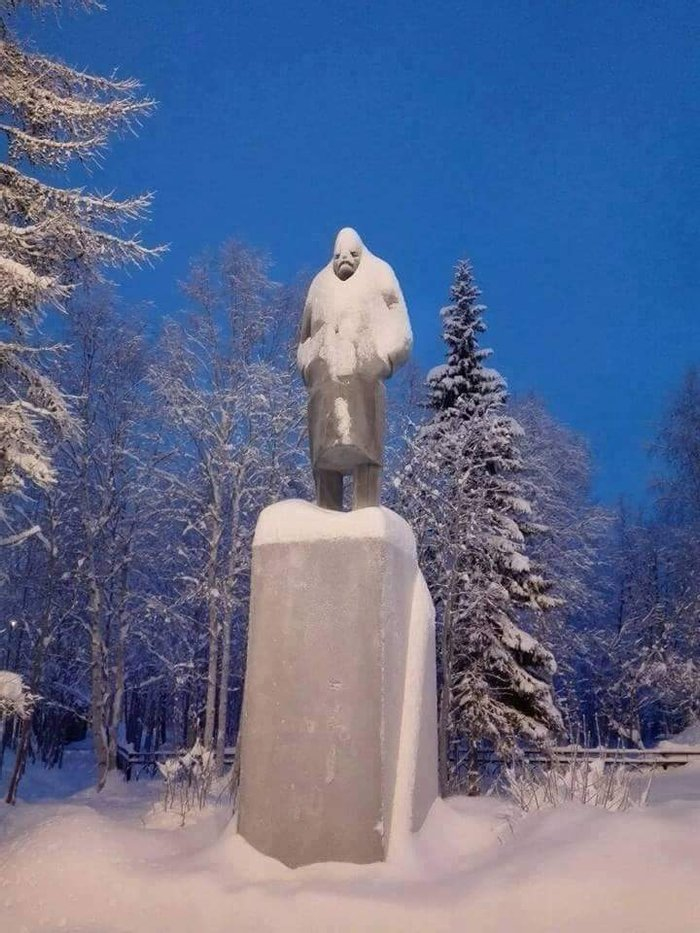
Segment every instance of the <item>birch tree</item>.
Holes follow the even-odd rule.
[[[592,461],[590,450],[584,439],[557,421],[536,396],[530,395],[510,401],[509,410],[524,430],[518,442],[523,465],[520,483],[544,532],[529,537],[529,555],[539,564],[546,567],[556,583],[556,593],[562,602],[544,614],[536,614],[531,619],[538,637],[557,658],[558,670],[555,683],[560,705],[564,711],[571,736],[578,740],[588,731],[585,721],[585,705],[577,681],[582,672],[581,662],[587,651],[586,631],[600,627],[615,596],[612,574],[606,569],[611,557],[610,540],[614,523],[614,512],[594,502],[591,495]]]
[[[69,329],[71,349],[64,362],[63,383],[75,398],[75,416],[80,428],[78,436],[65,442],[58,457],[68,515],[63,525],[63,548],[64,590],[73,588],[71,618],[76,646],[85,646],[84,660],[89,688],[89,716],[96,758],[98,791],[104,786],[108,771],[115,769],[118,729],[123,717],[127,641],[133,620],[137,615],[133,582],[136,539],[140,521],[139,478],[138,471],[146,350],[142,335],[130,315],[118,312],[110,295],[97,291],[85,296],[72,307]]]
[[[190,308],[181,320],[167,323],[150,379],[154,396],[176,447],[159,472],[176,528],[180,566],[176,584],[178,595],[174,605],[183,619],[189,615],[203,625],[207,634],[207,664],[202,735],[205,747],[214,751],[221,768],[228,727],[233,640],[235,635],[238,657],[242,657],[252,532],[260,508],[286,494],[296,481],[303,410],[300,388],[280,338],[280,317],[286,312],[282,290],[269,280],[265,260],[239,243],[229,243],[216,258],[195,263],[184,289]]]

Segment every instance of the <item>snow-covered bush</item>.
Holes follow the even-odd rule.
[[[188,812],[195,808],[202,809],[207,802],[214,775],[214,753],[208,750],[197,740],[191,749],[183,754],[166,760],[157,764],[164,781],[164,788],[161,802],[164,810],[173,810],[179,813],[183,826]]]
[[[583,750],[581,758],[565,764],[553,764],[543,769],[524,760],[503,769],[502,782],[507,795],[524,813],[560,806],[567,803],[575,802],[612,811],[620,811],[645,805],[651,780],[641,781],[638,770],[624,765],[609,765],[603,756],[593,758]]]
[[[0,721],[9,716],[16,716],[21,719],[25,719],[30,716],[36,697],[31,693],[19,674],[4,670],[0,670]]]

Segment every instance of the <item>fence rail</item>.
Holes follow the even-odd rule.
[[[523,749],[522,757],[529,763],[543,765],[564,764],[603,759],[606,766],[625,765],[640,768],[660,768],[665,770],[671,767],[680,767],[692,761],[700,761],[700,749],[627,749],[600,747],[563,746],[549,749]],[[126,781],[144,776],[154,777],[158,771],[158,763],[186,753],[184,749],[159,749],[152,751],[134,751],[118,746],[117,767],[124,773]],[[497,755],[489,753],[478,753],[479,765],[502,765],[502,759]],[[228,747],[224,753],[224,762],[228,767],[234,763],[236,747]]]
[[[187,749],[171,749],[161,748],[149,751],[135,751],[127,749],[122,746],[118,746],[117,753],[117,768],[124,773],[126,782],[143,776],[154,777],[158,772],[158,764],[172,758],[186,754]],[[229,766],[233,764],[236,750],[234,746],[224,750],[224,763]]]
[[[692,761],[700,761],[700,747],[696,749],[655,749],[565,746],[546,749],[525,749],[522,756],[529,763],[546,765],[557,764],[566,764],[603,759],[605,766],[624,765],[642,768],[660,768],[664,769],[682,766]],[[491,754],[478,754],[479,764],[499,764],[502,760],[499,756]]]

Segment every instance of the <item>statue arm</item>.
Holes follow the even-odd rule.
[[[386,357],[390,367],[390,376],[397,369],[406,362],[410,354],[413,341],[412,333],[406,305],[400,286],[392,270],[388,268],[388,274],[383,296],[390,318],[387,330],[387,342],[385,348]]]
[[[306,381],[306,372],[310,361],[308,358],[308,349],[305,345],[311,336],[311,303],[308,296],[304,306],[300,328],[297,350],[297,366],[305,383]]]

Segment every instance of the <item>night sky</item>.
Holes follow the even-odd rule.
[[[131,273],[123,282],[127,298],[151,303],[153,316],[172,313],[182,304],[176,288],[192,256],[235,235],[269,254],[279,281],[324,264],[337,227],[354,225],[374,252],[391,262],[403,286],[416,334],[416,355],[425,368],[441,361],[438,310],[445,302],[455,260],[470,256],[489,311],[488,343],[495,351],[493,362],[516,392],[537,391],[558,418],[589,438],[598,464],[595,492],[608,502],[623,494],[643,502],[652,467],[645,449],[670,392],[687,366],[700,358],[699,200],[700,5],[694,0],[662,3],[639,0],[431,2],[237,2],[233,0],[110,0],[108,12],[16,19],[17,29],[43,51],[90,70],[138,76],[159,107],[139,133],[116,142],[86,182],[121,195],[154,189],[157,198],[144,238],[171,246],[156,269]]]

